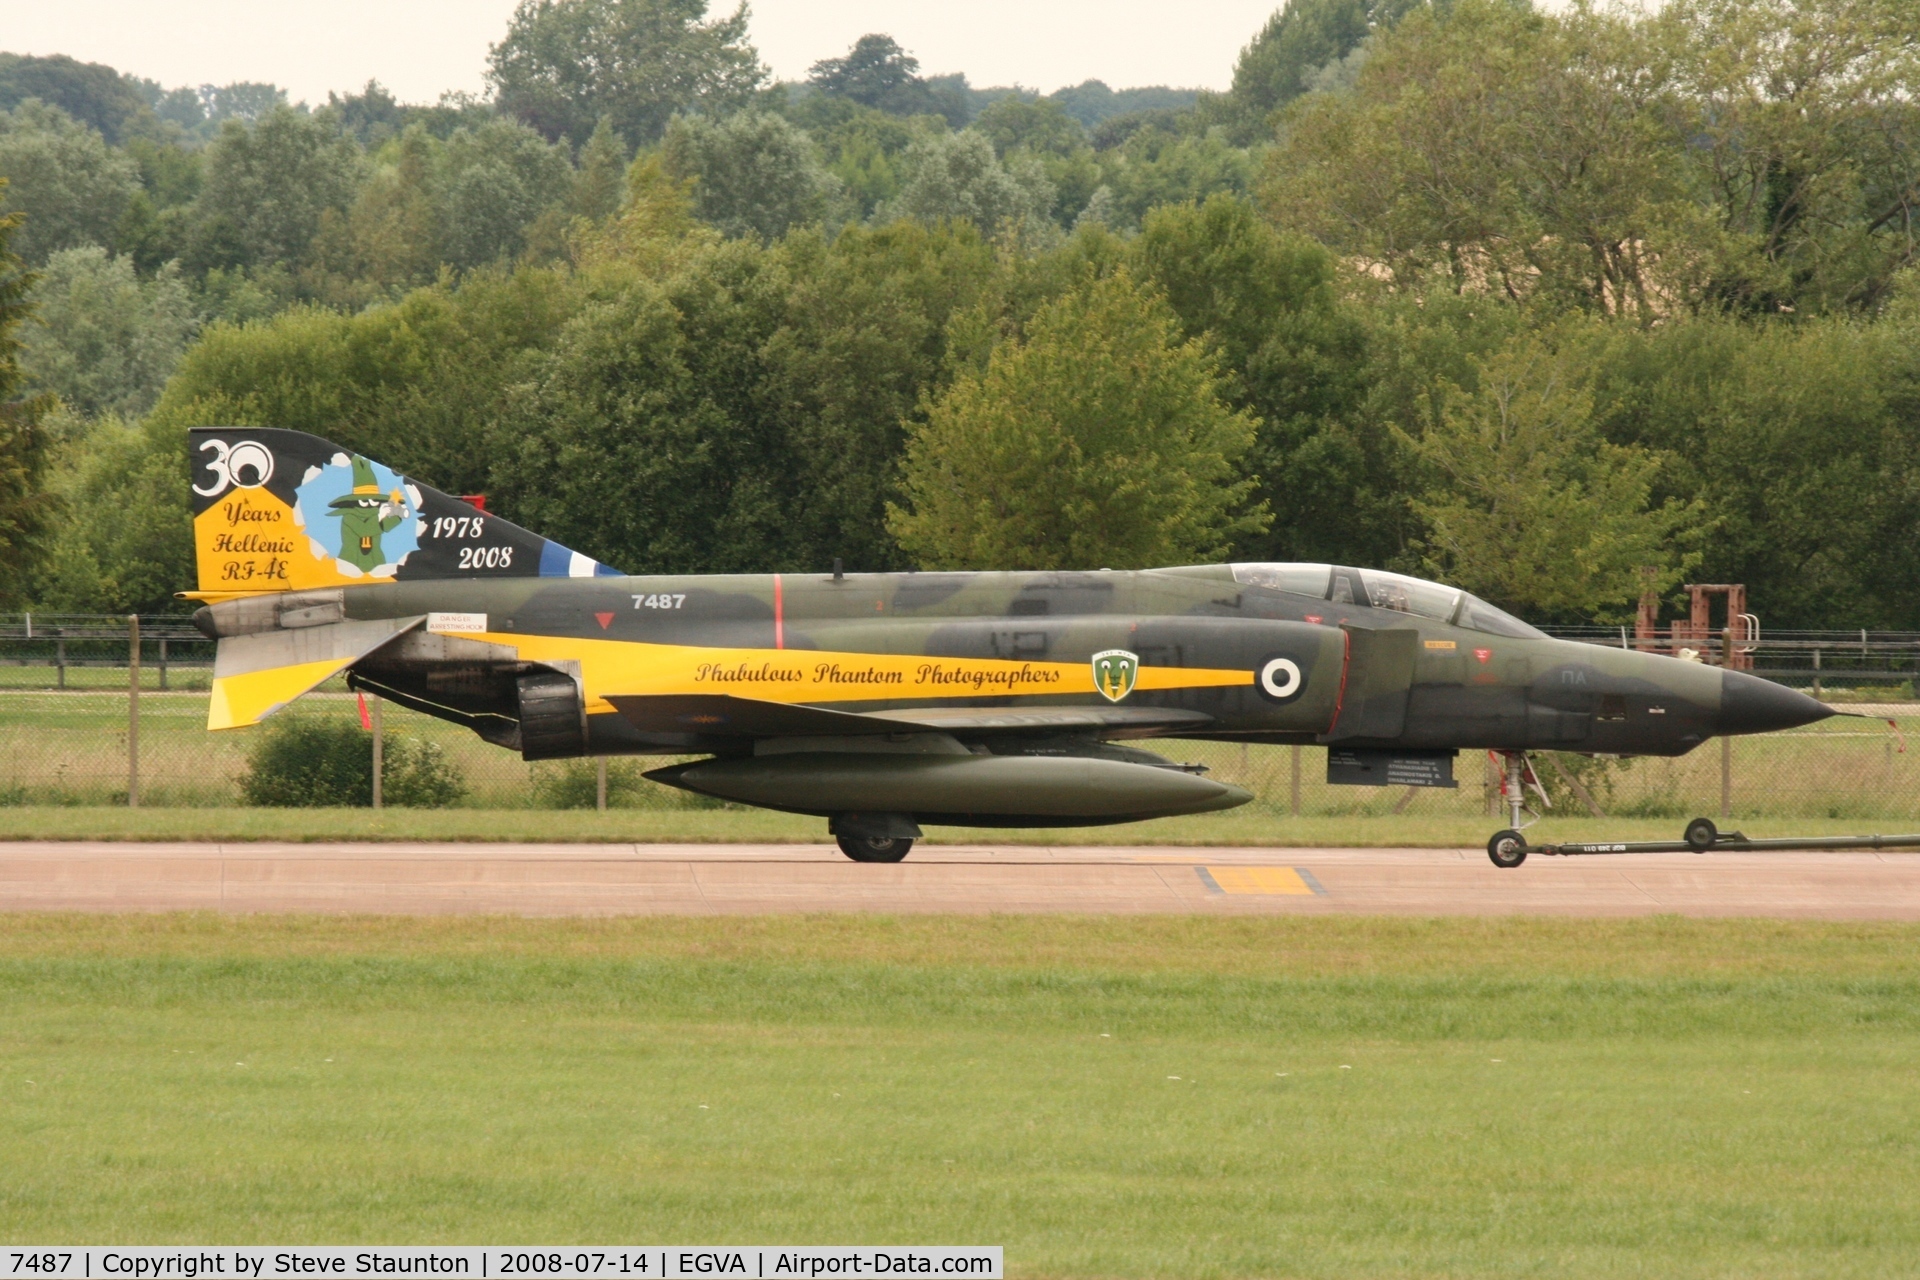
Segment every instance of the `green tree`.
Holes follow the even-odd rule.
[[[1475,390],[1452,395],[1438,421],[1411,444],[1437,480],[1412,506],[1427,525],[1427,564],[1435,573],[1510,609],[1568,620],[1623,619],[1644,589],[1667,590],[1700,560],[1685,544],[1704,519],[1704,503],[1653,498],[1666,459],[1647,449],[1608,442],[1596,427],[1592,396],[1570,354],[1531,335],[1480,363]]]
[[[932,405],[909,439],[904,484],[909,506],[890,508],[889,524],[902,546],[926,568],[1060,569],[1133,568],[1219,558],[1236,538],[1261,529],[1271,517],[1261,508],[1245,509],[1255,482],[1237,477],[1237,463],[1253,444],[1256,422],[1223,402],[1215,358],[1198,340],[1183,340],[1175,317],[1162,299],[1123,271],[1087,283],[1043,307],[1025,328],[1025,340],[997,348],[983,373],[963,373]]]
[[[835,556],[860,569],[905,567],[884,523],[904,436],[902,420],[944,375],[949,317],[974,302],[997,268],[995,253],[969,225],[928,228],[905,222],[874,229],[850,228],[830,240],[815,230],[799,230],[769,247],[752,240],[710,244],[658,274],[628,279],[580,314],[520,387],[492,442],[493,478],[489,490],[513,517],[595,557],[633,572],[743,572],[826,567]]]
[[[502,110],[534,128],[552,142],[564,137],[582,143],[605,115],[631,148],[659,139],[674,114],[691,110],[719,113],[744,105],[768,74],[747,39],[748,10],[744,3],[729,17],[704,22],[707,0],[520,0],[505,38],[491,49],[489,75]]]
[[[1915,262],[1912,230],[1920,211],[1920,108],[1912,91],[1920,79],[1920,23],[1905,0],[1808,0],[1790,5],[1767,0],[1684,0],[1663,8],[1649,23],[1654,66],[1670,70],[1675,131],[1686,140],[1684,155],[1717,225],[1750,251],[1750,256],[1717,271],[1713,291],[1718,298],[1748,308],[1872,307],[1885,298],[1897,271]]]
[[[577,217],[596,222],[612,215],[621,204],[627,162],[626,149],[608,117],[602,116],[582,150],[570,197],[570,210]]]
[[[564,147],[547,144],[535,131],[509,120],[493,120],[475,130],[458,129],[442,147],[434,176],[443,212],[442,241],[444,261],[464,270],[516,256],[527,248],[530,225],[546,210],[563,208],[574,175]]]
[[[135,84],[113,68],[97,63],[82,63],[64,54],[41,57],[0,52],[0,110],[12,110],[31,98],[51,106],[100,133],[109,144],[122,144],[131,134],[152,129],[153,113]]]
[[[279,106],[250,125],[229,118],[208,150],[203,187],[197,203],[195,242],[189,254],[191,268],[297,266],[305,263],[328,210],[341,215],[354,199],[360,176],[360,156],[352,143],[330,132],[325,126]]]
[[[667,131],[662,153],[663,167],[671,177],[692,181],[695,214],[730,237],[754,236],[773,239],[795,226],[820,221],[827,213],[839,184],[821,168],[808,135],[778,115],[743,111],[718,122],[704,117],[677,117]]]
[[[984,109],[970,128],[987,136],[1003,164],[1027,162],[1036,165],[1056,192],[1052,216],[1063,224],[1070,224],[1087,205],[1102,182],[1102,172],[1083,127],[1059,103],[1046,99],[1030,102],[1009,95]]]
[[[1248,153],[1214,132],[1193,133],[1165,127],[1167,122],[1148,123],[1128,134],[1122,142],[1099,155],[1102,184],[1111,191],[1111,206],[1119,227],[1139,227],[1149,210],[1160,206],[1204,201],[1214,194],[1244,194],[1250,186],[1251,164]]]
[[[1406,525],[1398,445],[1383,424],[1363,411],[1375,376],[1370,332],[1359,308],[1346,301],[1334,256],[1316,242],[1276,231],[1243,199],[1217,194],[1201,204],[1167,205],[1150,211],[1130,257],[1140,275],[1164,291],[1187,336],[1210,342],[1221,355],[1225,392],[1230,402],[1259,418],[1260,430],[1246,469],[1263,477],[1259,494],[1276,516],[1271,528],[1242,542],[1236,551],[1249,558],[1381,564],[1400,554]]]
[[[110,257],[103,248],[91,246],[57,252],[48,261],[32,294],[36,314],[24,330],[21,369],[33,387],[57,395],[66,406],[87,417],[110,413],[136,417],[150,409],[180,358],[196,326],[196,316],[176,266],[169,264],[148,280],[139,279],[128,257]]]
[[[1240,53],[1224,106],[1245,141],[1259,136],[1274,113],[1313,88],[1315,73],[1352,55],[1374,30],[1389,27],[1426,0],[1288,0]]]
[[[892,116],[847,100],[815,95],[804,100],[789,115],[807,131],[820,150],[826,170],[839,182],[852,207],[849,211],[864,219],[898,196],[908,176],[908,153],[915,142],[941,129],[941,121],[927,117],[908,119]]]
[[[1448,11],[1419,10],[1375,40],[1352,94],[1313,94],[1296,104],[1271,155],[1262,198],[1274,218],[1379,264],[1404,288],[1429,275],[1447,279],[1456,290],[1488,291],[1515,301],[1537,299],[1650,321],[1699,299],[1707,273],[1726,249],[1687,190],[1682,139],[1669,127],[1644,30],[1623,16],[1580,8],[1559,17],[1488,0],[1461,0]]]
[[[13,237],[13,252],[35,267],[57,250],[88,244],[110,245],[117,226],[140,188],[136,166],[106,145],[100,134],[57,108],[29,100],[8,112],[0,112],[0,173],[11,182],[0,212],[24,215]]]
[[[111,414],[85,426],[55,449],[46,487],[56,507],[45,536],[46,553],[34,577],[33,602],[48,609],[91,613],[168,612],[179,608],[172,595],[194,581],[191,510],[185,476],[188,465],[185,435],[163,421],[132,425]]]
[[[48,440],[40,421],[48,407],[45,397],[22,398],[23,380],[15,358],[19,348],[18,332],[28,313],[33,277],[23,271],[21,259],[11,252],[10,241],[21,221],[20,214],[0,215],[0,604],[15,606],[24,599],[39,557],[39,537],[50,515],[50,502],[43,489]],[[0,198],[6,195],[6,179],[0,176]]]
[[[399,301],[350,314],[300,307],[256,324],[211,324],[187,352],[154,413],[179,433],[189,427],[230,423],[312,431],[451,492],[485,492],[488,465],[487,430],[499,417],[506,388],[523,372],[528,355],[548,345],[581,304],[581,282],[566,272],[542,268],[482,272],[412,292]]]
[[[939,82],[948,78],[924,79],[918,73],[920,63],[891,37],[883,34],[867,34],[859,38],[845,56],[820,60],[812,65],[806,88],[820,97],[841,99],[894,116],[940,115],[955,129],[966,126],[971,112],[964,96],[942,91],[954,87]]]
[[[927,222],[966,220],[990,235],[1006,230],[1051,226],[1056,192],[1035,164],[1001,166],[987,137],[970,130],[959,133],[926,136],[911,145],[903,163],[907,176],[898,199],[887,207],[886,212]]]

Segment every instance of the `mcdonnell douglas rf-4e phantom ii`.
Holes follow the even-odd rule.
[[[1133,571],[629,576],[324,440],[290,430],[221,428],[191,434],[200,629],[218,640],[208,728],[251,726],[333,675],[400,704],[464,726],[529,760],[620,754],[699,756],[645,776],[705,796],[826,818],[844,853],[859,861],[898,861],[927,823],[1005,827],[1091,825],[1228,809],[1251,795],[1127,743],[1152,737],[1327,746],[1331,783],[1453,786],[1452,759],[1463,748],[1501,753],[1516,828],[1532,750],[1679,756],[1712,736],[1782,730],[1830,715],[1818,701],[1746,673],[1553,638],[1458,589],[1395,574],[1325,564],[1241,563]],[[1503,866],[1525,858],[1524,841],[1508,832],[1489,849]]]

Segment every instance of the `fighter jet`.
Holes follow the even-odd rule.
[[[1532,750],[1676,757],[1714,736],[1793,728],[1832,714],[1821,702],[1742,672],[1551,637],[1458,588],[1392,573],[1330,564],[1242,563],[1121,571],[627,575],[325,440],[291,430],[219,428],[191,434],[199,629],[218,641],[208,728],[251,726],[343,670],[349,686],[460,725],[530,761],[596,755],[690,756],[645,776],[704,796],[825,818],[843,853],[860,862],[898,862],[927,825],[1034,827],[1105,824],[1233,808],[1251,795],[1131,743],[1147,738],[1327,746],[1330,783],[1451,787],[1457,752],[1491,750],[1501,757],[1516,828]]]

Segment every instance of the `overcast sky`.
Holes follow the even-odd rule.
[[[433,101],[444,89],[481,90],[488,47],[502,36],[516,0],[55,0],[39,3],[1,0],[0,48],[24,54],[62,53],[176,86],[258,79],[279,84],[295,99],[323,103],[328,90],[351,90],[374,77],[406,101]],[[1017,83],[1046,92],[1096,77],[1117,88],[1149,84],[1226,88],[1237,53],[1280,2],[1274,0],[759,0],[753,6],[752,41],[778,77],[798,80],[815,60],[841,53],[864,32],[891,33],[932,73],[964,71],[976,87]]]

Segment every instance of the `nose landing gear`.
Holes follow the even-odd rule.
[[[1525,861],[1530,848],[1522,832],[1541,816],[1527,805],[1526,791],[1530,788],[1538,797],[1542,808],[1551,808],[1552,803],[1524,751],[1489,752],[1489,757],[1501,761],[1503,765],[1500,794],[1509,811],[1511,828],[1496,833],[1488,843],[1488,855],[1495,865],[1507,869],[1518,867]],[[1532,815],[1532,821],[1522,822],[1523,815]]]

